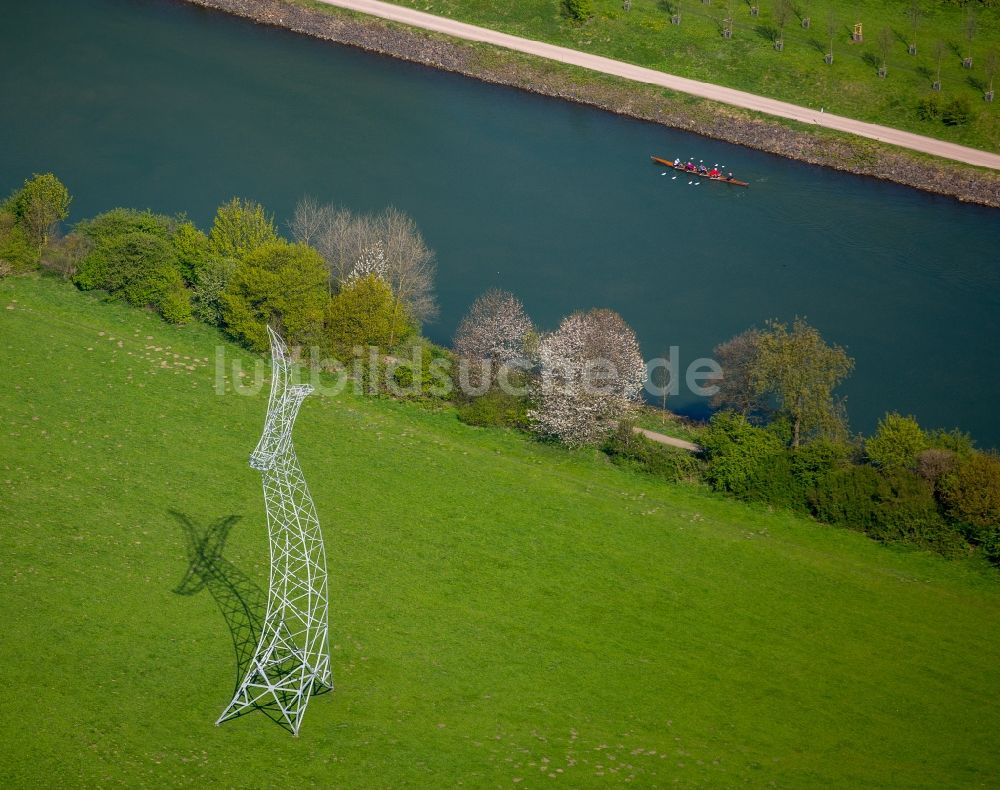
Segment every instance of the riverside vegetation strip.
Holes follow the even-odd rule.
[[[330,552],[334,693],[315,700],[299,740],[254,716],[219,729],[211,726],[233,688],[235,660],[223,617],[207,592],[189,597],[173,593],[188,567],[185,535],[167,510],[174,507],[202,527],[228,515],[240,516],[224,556],[261,587],[267,586],[267,549],[257,475],[245,464],[266,407],[266,386],[255,398],[215,394],[217,347],[251,371],[255,359],[204,325],[170,326],[151,313],[111,303],[45,276],[0,280],[0,405],[6,418],[0,436],[0,545],[6,560],[0,591],[5,617],[0,678],[10,693],[0,774],[6,786],[29,786],[57,774],[65,784],[254,784],[275,771],[287,782],[330,786],[535,784],[561,778],[575,786],[630,779],[645,786],[682,783],[900,787],[982,785],[1000,773],[993,737],[1000,715],[990,693],[1000,682],[1000,589],[993,569],[879,545],[862,536],[616,468],[595,451],[568,452],[509,432],[465,427],[450,410],[344,394],[307,400],[296,430],[297,450],[311,480]],[[46,657],[38,671],[24,671],[29,654]]]
[[[894,182],[967,201],[1000,208],[1000,173],[919,154],[870,140],[747,111],[491,46],[434,34],[308,0],[186,0],[193,3],[312,36],[475,77],[482,80],[583,103],[639,119],[651,121],[795,159]]]

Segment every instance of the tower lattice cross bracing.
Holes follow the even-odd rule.
[[[267,607],[257,648],[245,674],[217,725],[253,710],[260,710],[297,735],[310,697],[332,689],[328,635],[328,595],[327,568],[323,538],[315,507],[294,450],[292,428],[302,402],[313,387],[292,382],[292,364],[285,342],[268,326],[273,363],[272,383],[263,435],[250,457],[250,466],[261,472],[270,547],[270,574]]]

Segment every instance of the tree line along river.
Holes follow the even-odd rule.
[[[914,414],[925,427],[960,427],[984,445],[1000,445],[1000,413],[993,402],[1000,393],[1000,212],[786,160],[754,151],[263,27],[167,0],[95,0],[87,4],[37,0],[8,7],[0,34],[0,190],[8,192],[34,171],[53,171],[71,187],[74,221],[118,205],[186,213],[204,227],[218,204],[235,194],[258,199],[283,223],[304,193],[364,212],[394,205],[412,215],[438,256],[439,321],[424,328],[432,339],[445,343],[474,297],[494,285],[517,293],[541,328],[552,328],[570,311],[599,305],[617,309],[636,330],[647,358],[679,348],[680,369],[749,325],[802,315],[856,359],[856,370],[843,388],[854,430],[869,431],[887,408]],[[716,162],[752,184],[748,190],[712,183],[693,184],[649,163],[649,154]],[[706,403],[684,392],[669,403],[680,412],[703,415]]]

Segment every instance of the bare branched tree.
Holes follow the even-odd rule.
[[[287,225],[295,241],[315,247],[325,229],[329,226],[334,209],[330,204],[320,204],[310,196],[304,196],[297,204],[292,218]]]
[[[599,443],[622,421],[633,413],[646,380],[646,369],[635,333],[615,311],[600,309],[571,315],[563,320],[558,330],[542,338],[539,348],[541,375],[535,395],[537,407],[528,413],[534,429],[542,435],[553,436],[571,447]]]
[[[369,216],[356,214],[346,209],[337,208],[331,204],[320,204],[311,198],[307,197],[299,201],[289,226],[295,241],[308,244],[316,249],[325,260],[329,273],[329,288],[332,294],[342,284],[348,280],[359,259],[378,239],[374,220]]]
[[[461,322],[454,338],[454,350],[458,357],[465,362],[486,362],[485,371],[482,365],[469,365],[470,375],[477,375],[480,371],[488,372],[492,383],[502,366],[526,357],[526,344],[533,331],[533,323],[526,313],[520,300],[510,292],[492,289],[476,299]],[[479,381],[472,381],[473,386],[478,386]]]
[[[436,265],[434,253],[426,244],[413,219],[408,215],[390,206],[376,220],[376,232],[384,244],[388,280],[398,302],[413,319],[421,323],[434,319],[439,314],[433,290]]]
[[[359,214],[329,205],[320,205],[309,197],[299,202],[289,226],[295,240],[311,244],[325,260],[329,273],[329,287],[331,294],[348,281],[359,262],[377,248],[381,249],[385,267],[384,278],[392,289],[396,303],[393,307],[402,307],[409,317],[421,323],[433,320],[438,312],[433,290],[436,267],[433,251],[427,246],[413,219],[392,206],[377,216]]]
[[[765,410],[765,401],[758,390],[754,377],[754,371],[758,361],[760,330],[752,328],[716,346],[713,352],[714,357],[722,369],[722,379],[717,382],[718,390],[711,400],[712,407],[718,409],[731,409],[747,415]]]

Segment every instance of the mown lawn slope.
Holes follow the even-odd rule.
[[[331,633],[336,692],[313,699],[297,739],[258,714],[213,727],[235,683],[235,658],[227,624],[209,590],[186,596],[174,592],[189,566],[185,536],[173,509],[203,528],[226,516],[239,516],[224,554],[229,572],[266,586],[267,552],[258,474],[246,466],[266,409],[266,395],[216,394],[216,354],[254,361],[205,327],[172,328],[148,313],[107,304],[50,279],[18,278],[0,281],[0,553],[0,682],[4,690],[0,783],[6,787],[94,784],[268,786],[599,786],[632,780],[639,785],[910,786],[985,785],[1000,775],[996,736],[1000,728],[1000,575],[987,568],[879,546],[859,535],[722,500],[697,488],[666,485],[609,465],[598,453],[568,453],[515,435],[464,427],[451,412],[348,395],[308,398],[296,426],[297,447],[324,526],[331,574]]]

